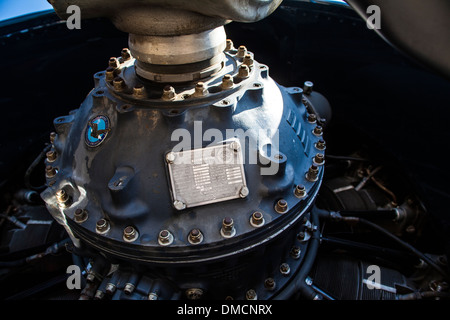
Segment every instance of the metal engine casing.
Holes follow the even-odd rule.
[[[175,86],[175,94],[161,96],[170,89],[135,76],[135,59],[120,57],[113,71],[109,68],[94,75],[95,86],[78,109],[54,120],[56,132],[51,145],[57,159],[47,159],[47,188],[41,195],[54,218],[65,227],[77,248],[89,247],[120,267],[149,279],[175,284],[176,289],[163,289],[157,296],[170,300],[177,291],[198,288],[206,297],[222,299],[228,296],[243,300],[248,289],[255,289],[259,299],[269,299],[285,286],[299,269],[308,245],[309,232],[314,228],[307,218],[316,198],[323,177],[323,165],[313,159],[325,151],[316,144],[322,139],[320,123],[308,117],[314,100],[299,87],[284,88],[271,79],[266,65],[253,61],[248,77],[239,75],[239,68],[243,63],[243,56],[235,48],[224,52],[225,59],[221,71],[204,80],[205,92],[201,95],[195,94],[195,83],[185,83]],[[167,155],[183,141],[185,152],[230,144],[233,140],[240,143],[243,158],[242,169],[244,176],[234,188],[232,199],[221,198],[204,192],[203,196],[211,200],[201,204],[174,203],[174,177],[180,181],[180,175],[171,171]],[[221,232],[224,217],[232,218],[234,230],[228,236]],[[108,128],[95,138],[92,121],[97,119]],[[189,242],[189,232],[194,229],[200,230],[203,240],[199,243]],[[253,212],[263,213],[264,224],[256,226],[250,222]],[[172,237],[170,243],[162,244],[158,237],[162,230],[168,230]],[[126,238],[123,231],[130,226],[137,232],[133,238]],[[275,278],[276,286],[269,289],[263,284],[266,278]],[[196,175],[191,172],[189,182],[194,193],[200,189],[191,178]],[[109,226],[99,231],[97,221],[105,219]],[[233,84],[223,85],[223,75],[231,75]],[[287,203],[286,211],[277,205],[281,199]],[[296,193],[296,186],[305,186],[304,194]],[[184,142],[179,132],[188,134],[191,139]],[[193,165],[186,164],[185,170],[193,170]],[[226,178],[212,183],[227,183]],[[83,219],[75,218],[83,210]],[[318,171],[310,175],[311,166]],[[66,194],[62,200],[60,190]],[[222,139],[216,139],[220,132]]]

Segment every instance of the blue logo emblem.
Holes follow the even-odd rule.
[[[107,135],[110,130],[110,122],[108,117],[103,115],[99,115],[91,119],[88,124],[85,134],[85,141],[87,145],[91,147],[95,147],[101,144],[105,139]]]

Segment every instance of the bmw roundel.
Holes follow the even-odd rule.
[[[105,139],[107,135],[110,130],[110,122],[108,117],[104,115],[99,115],[90,119],[85,133],[85,141],[87,145],[91,147],[95,147],[101,144]]]

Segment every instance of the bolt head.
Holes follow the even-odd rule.
[[[123,234],[123,240],[128,242],[132,242],[138,239],[138,233],[136,229],[132,226],[128,226],[124,229]]]
[[[244,186],[240,189],[239,196],[242,198],[246,198],[249,194],[249,189],[245,186]]]
[[[179,200],[175,200],[173,204],[176,210],[182,210],[186,208],[186,204]]]
[[[188,241],[192,244],[198,244],[202,242],[203,240],[203,236],[200,230],[196,228],[195,228],[191,230],[188,237]]]
[[[302,198],[306,196],[306,187],[303,185],[297,185],[295,188],[294,193],[297,198]]]
[[[75,212],[74,214],[74,218],[75,222],[80,223],[81,223],[87,220],[88,216],[87,211],[83,209],[78,208]]]
[[[173,241],[173,235],[167,230],[161,230],[158,236],[158,242],[159,244],[164,246],[165,245],[170,245]]]
[[[96,232],[102,234],[106,233],[110,229],[110,225],[108,221],[107,220],[102,218],[96,222]]]
[[[310,81],[306,81],[304,84],[303,90],[304,94],[307,94],[308,95],[312,93],[314,84]]]
[[[250,218],[250,224],[254,227],[261,227],[264,223],[265,222],[264,217],[262,213],[258,211],[257,211],[253,213]]]
[[[251,289],[246,292],[246,300],[257,300],[257,294],[255,290]]]
[[[167,163],[171,164],[175,161],[176,157],[176,154],[173,152],[169,152],[168,154],[167,152],[166,159]]]
[[[286,201],[287,200],[281,199],[279,200],[278,200],[275,206],[275,211],[279,213],[283,213],[287,212],[288,209],[288,205]]]

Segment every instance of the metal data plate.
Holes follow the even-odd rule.
[[[231,140],[220,145],[178,152],[170,152],[166,154],[171,184],[173,201],[174,207],[179,210],[189,207],[193,207],[208,204],[239,198],[245,198],[248,194],[248,189],[246,184],[241,147],[239,140]]]

